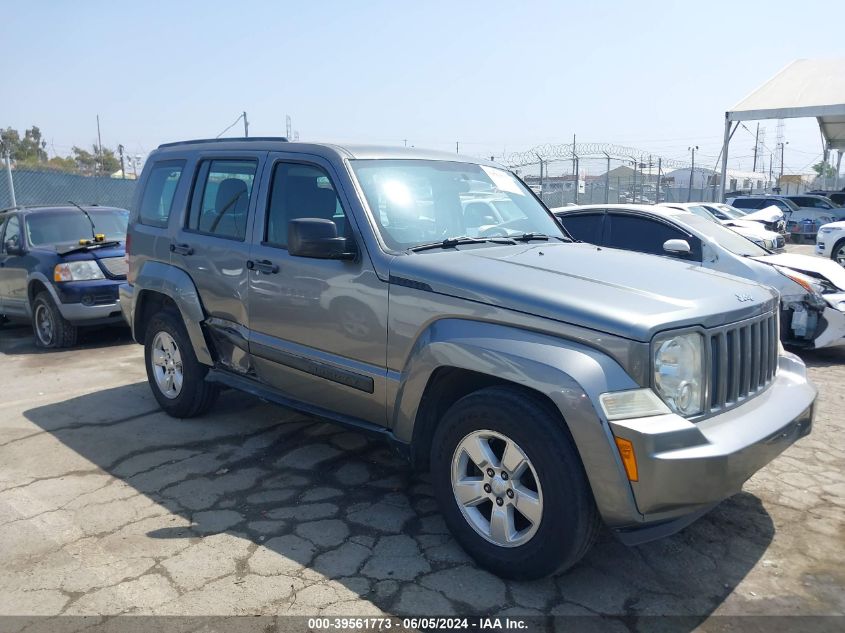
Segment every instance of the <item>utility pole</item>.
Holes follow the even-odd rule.
[[[699,149],[698,145],[687,148],[691,151],[691,167],[689,180],[687,202],[691,202],[691,193],[695,167],[695,151]]]
[[[759,142],[759,137],[760,125],[758,121],[756,129],[755,141],[754,152],[753,167],[752,171],[756,172],[758,154]]]
[[[99,116],[97,113],[96,118],[97,123],[98,143],[98,158],[100,166],[101,172],[103,168],[103,158],[101,138],[100,127]],[[95,168],[96,171],[96,165]]]
[[[574,194],[574,203],[576,204],[578,203],[579,187],[579,175],[580,163],[579,158],[575,155],[575,171]]]
[[[124,160],[124,146],[119,143],[118,148],[120,159],[122,179],[126,179],[125,165]]]
[[[456,154],[459,154],[459,141],[456,141]]]
[[[576,169],[576,165],[575,144],[576,136],[577,135],[573,134],[572,151],[572,164],[573,162],[572,171],[573,175],[575,175]]]
[[[609,190],[610,168],[610,155],[605,152],[607,164],[606,174],[605,179],[605,198],[604,202],[606,205],[609,201]]]
[[[633,176],[631,190],[631,194],[632,202],[636,204],[636,196],[637,164],[637,159],[632,157],[633,169]]]
[[[540,162],[540,175],[539,179],[540,195],[540,199],[542,200],[544,184],[544,162],[541,156],[538,153],[537,156]]]
[[[6,168],[6,173],[9,192],[11,205],[9,205],[13,208],[17,206],[11,167],[11,155],[8,146],[3,146]]]
[[[782,179],[784,174],[784,148],[785,144],[788,144],[788,142],[782,142],[780,145],[781,154],[780,159],[781,157],[780,164],[780,179]]]
[[[656,185],[655,196],[655,204],[660,203],[661,176],[662,166],[662,157],[658,157],[658,165]]]
[[[248,127],[249,128],[248,120],[246,111],[243,112],[244,134],[247,139],[249,135]]]

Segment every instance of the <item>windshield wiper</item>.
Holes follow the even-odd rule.
[[[452,237],[436,242],[422,244],[411,247],[407,250],[414,252],[424,251],[425,250],[453,248],[459,245],[469,244],[486,243],[507,244],[512,245],[516,243],[513,239],[501,237],[499,238],[492,237],[488,238],[473,238],[466,236]]]
[[[120,244],[120,242],[116,240],[112,240],[108,241],[102,241],[75,246],[66,250],[60,251],[56,250],[58,254],[63,256],[68,254],[85,251],[92,249],[96,249],[116,246]]]
[[[512,239],[518,241],[525,242],[537,240],[542,241],[547,241],[553,238],[547,234],[532,232],[528,232],[520,235],[514,236],[508,236]],[[559,236],[553,236],[561,241],[571,241]]]

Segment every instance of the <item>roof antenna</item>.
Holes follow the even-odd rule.
[[[91,232],[93,240],[95,243],[104,241],[105,237],[104,234],[96,234],[95,224],[89,213],[81,206],[72,200],[68,200],[69,203],[81,211],[89,221],[91,228]],[[81,243],[84,240],[80,240]]]

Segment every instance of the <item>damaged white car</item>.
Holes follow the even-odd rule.
[[[613,204],[552,209],[569,233],[576,239],[606,247],[617,248],[682,259],[721,272],[753,280],[774,287],[781,295],[781,339],[784,344],[796,348],[813,349],[845,344],[845,270],[833,261],[817,257],[793,254],[775,254],[718,223],[687,211],[660,206]]]
[[[785,248],[785,238],[783,234],[766,229],[763,224],[757,221],[736,218],[727,216],[724,211],[718,213],[703,203],[665,203],[660,205],[671,208],[689,212],[709,220],[720,223],[760,246],[772,251],[779,252]]]

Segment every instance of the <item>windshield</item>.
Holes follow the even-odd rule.
[[[716,220],[715,216],[709,210],[702,206],[694,205],[689,205],[683,208],[685,210],[707,220],[712,221]]]
[[[720,224],[693,214],[689,214],[677,218],[700,234],[710,238],[722,247],[737,255],[755,257],[764,256],[770,254],[767,250],[755,244],[738,233]]]
[[[729,205],[721,204],[715,204],[717,205],[712,205],[717,211],[721,213],[725,216],[730,219],[742,219],[745,213]]]
[[[352,168],[362,188],[381,237],[390,249],[401,250],[460,236],[478,238],[522,235],[526,233],[539,233],[554,237],[565,238],[562,228],[520,181],[507,171],[471,163],[431,160],[351,160]]]
[[[92,239],[92,227],[87,217],[79,210],[63,210],[61,211],[32,213],[26,216],[27,235],[29,243],[33,246],[39,246],[59,244],[77,244],[80,239]],[[106,240],[125,240],[129,212],[122,210],[86,209],[94,223],[94,233],[104,234]]]

